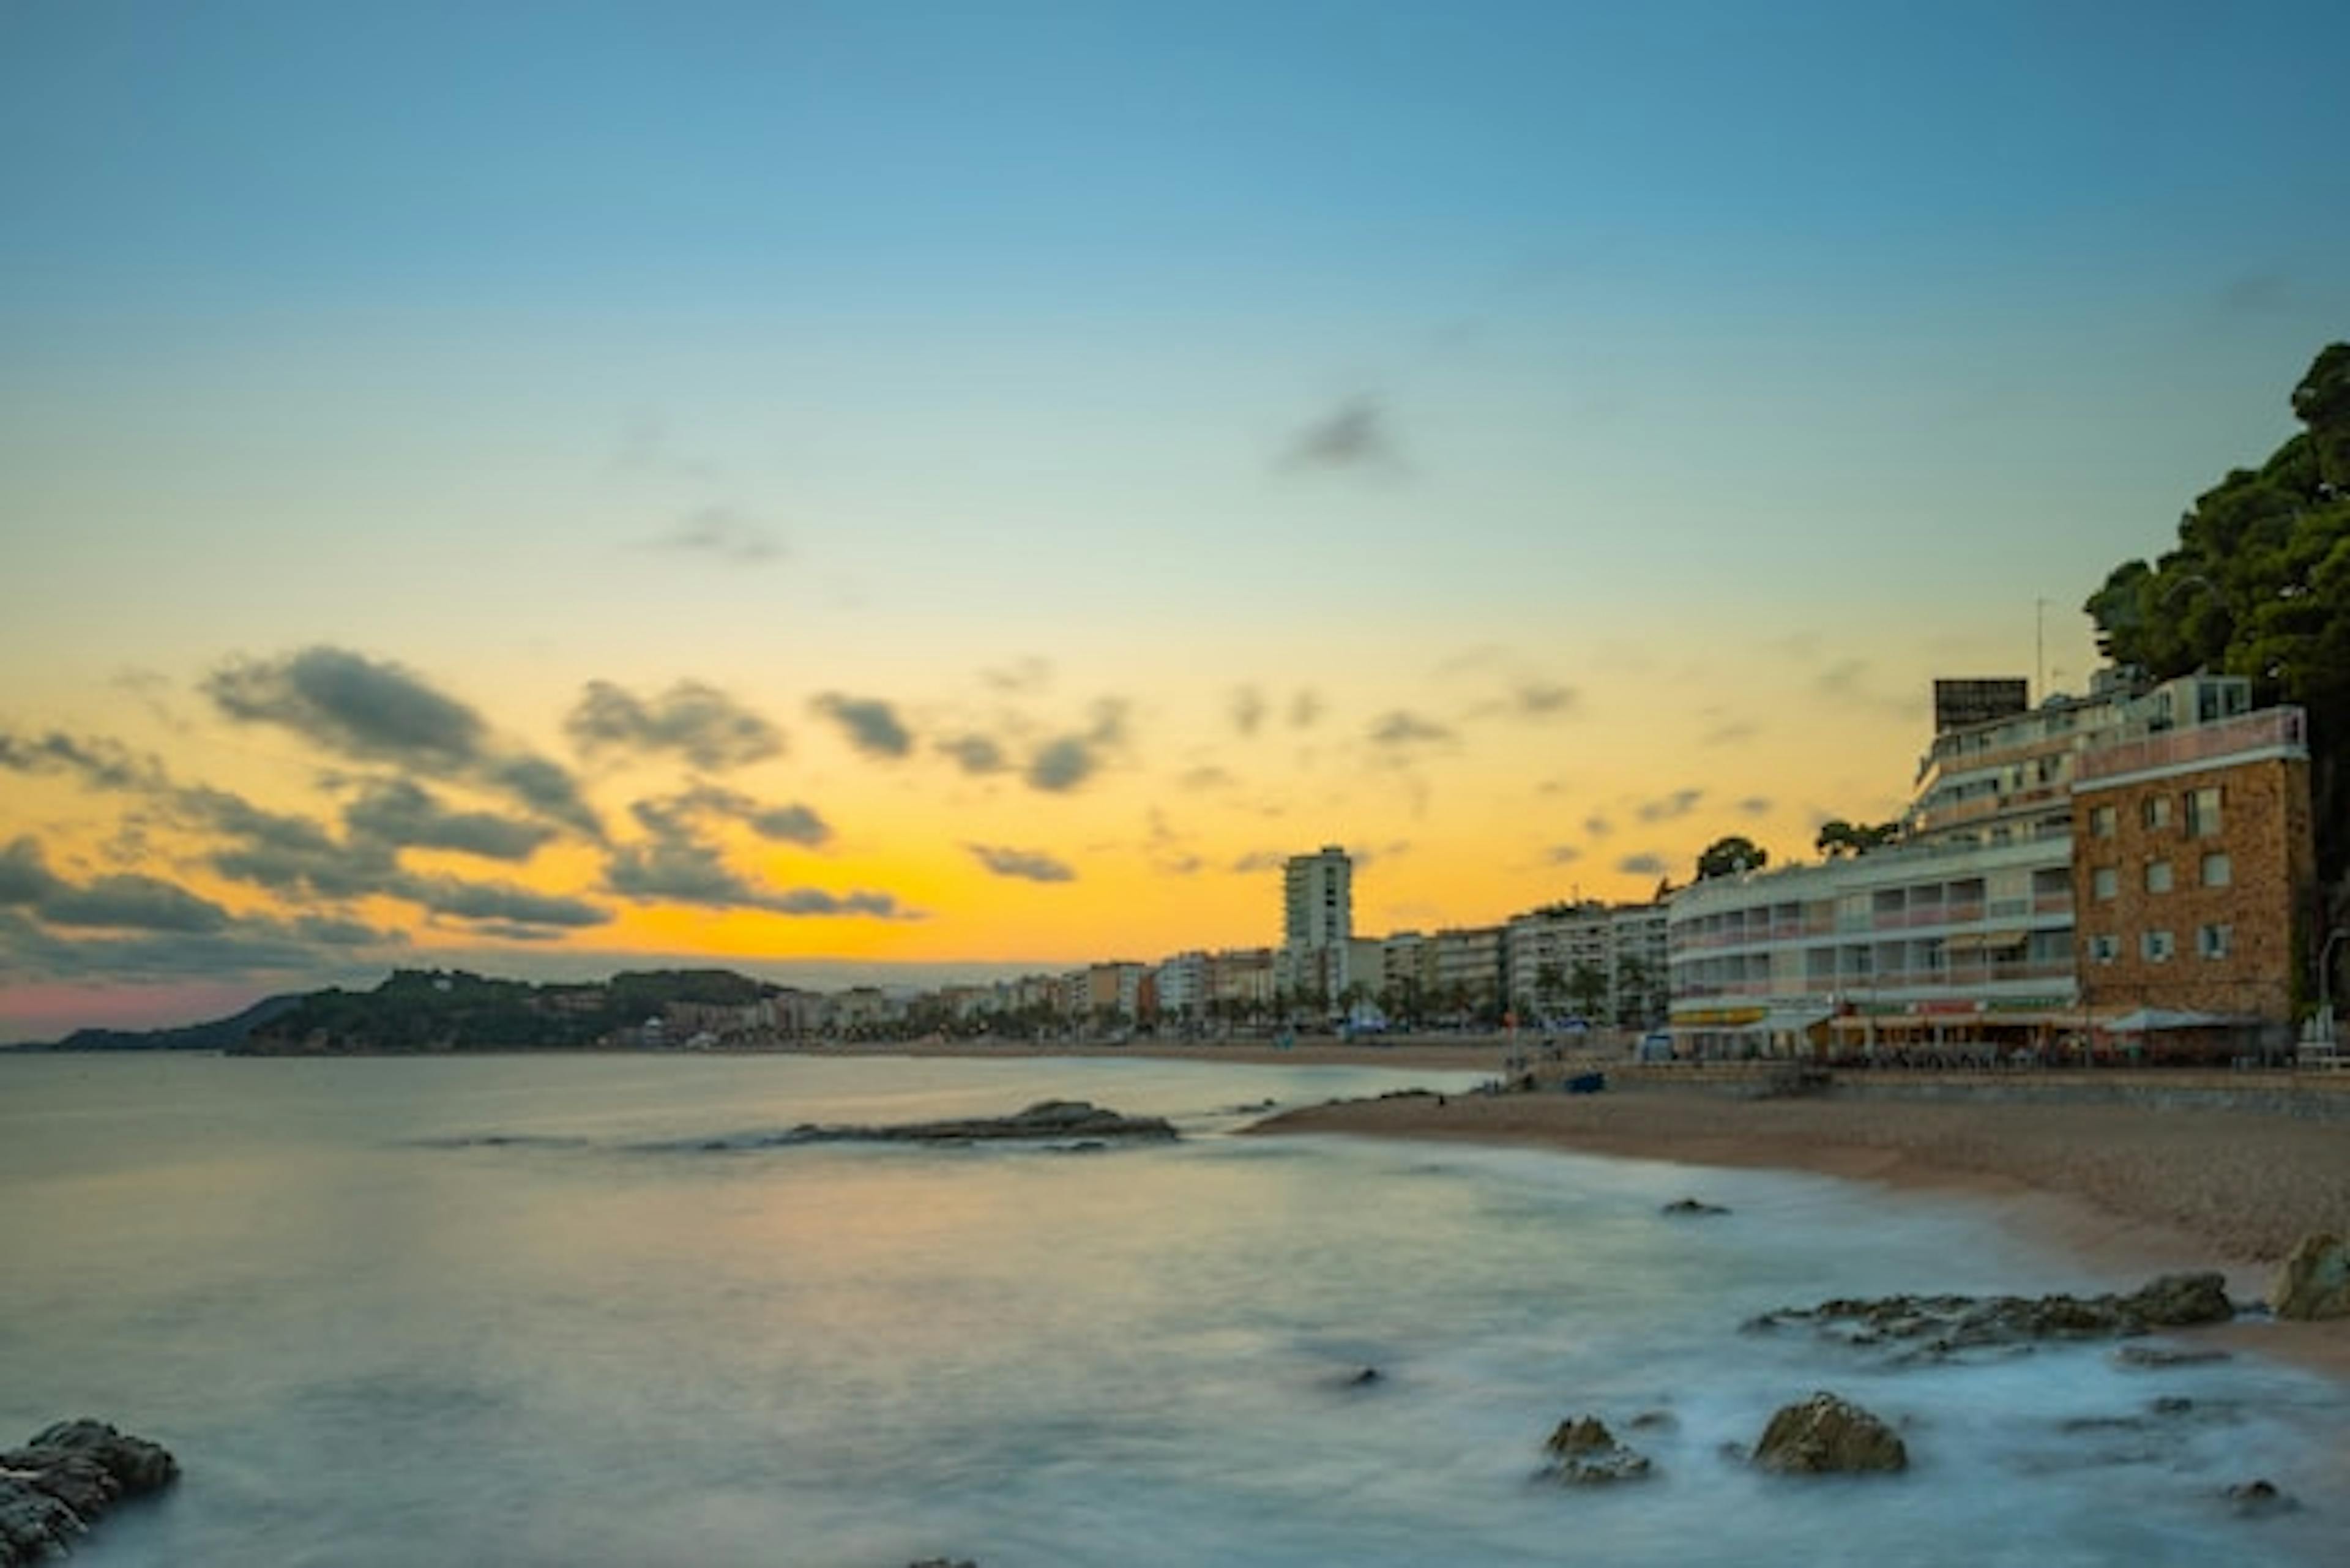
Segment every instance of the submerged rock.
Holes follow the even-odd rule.
[[[20,1448],[0,1453],[0,1568],[15,1568],[66,1550],[116,1503],[161,1490],[177,1478],[178,1465],[168,1450],[95,1420],[82,1419],[53,1425]]]
[[[2223,1495],[2240,1516],[2255,1517],[2293,1511],[2299,1506],[2295,1500],[2263,1478],[2229,1486]]]
[[[2220,1273],[2163,1275],[2134,1293],[2085,1297],[2058,1294],[2034,1298],[1901,1295],[1880,1298],[1833,1299],[1810,1309],[1782,1309],[1748,1322],[1747,1330],[1769,1330],[1793,1322],[1838,1329],[1850,1344],[1872,1345],[1893,1341],[1916,1343],[1927,1357],[1980,1346],[2024,1345],[2033,1341],[2136,1337],[2155,1329],[2225,1321],[2234,1314]]]
[[[2217,1348],[2130,1345],[2119,1348],[2113,1353],[2113,1362],[2121,1366],[2158,1369],[2230,1360],[2230,1352]]]
[[[1543,1478],[1571,1485],[1599,1485],[1646,1478],[1652,1472],[1650,1459],[1619,1442],[1597,1417],[1585,1416],[1561,1422],[1544,1445],[1551,1460],[1541,1473]]]
[[[1009,1116],[881,1126],[833,1126],[804,1125],[778,1137],[756,1140],[754,1146],[851,1141],[909,1142],[951,1145],[985,1141],[1109,1140],[1172,1141],[1179,1136],[1172,1124],[1156,1116],[1130,1116],[1082,1101],[1047,1100]],[[706,1147],[744,1147],[740,1144],[720,1144]]]
[[[2266,1301],[2277,1317],[2283,1319],[2312,1320],[2350,1316],[2350,1247],[2339,1234],[2314,1232],[2303,1236],[2282,1262],[2271,1282]]]
[[[1687,1217],[1725,1216],[1731,1212],[1729,1209],[1690,1198],[1683,1198],[1661,1206],[1660,1213],[1668,1216]]]
[[[1798,1404],[1788,1405],[1776,1412],[1755,1446],[1752,1461],[1759,1468],[1787,1474],[1897,1472],[1907,1469],[1907,1448],[1894,1430],[1876,1415],[1825,1390]]]

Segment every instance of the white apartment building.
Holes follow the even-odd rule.
[[[1784,1053],[1832,1046],[1845,1050],[2041,1047],[2089,1025],[2075,955],[2074,794],[2090,763],[2151,732],[2200,727],[2221,752],[2250,704],[2245,681],[2194,675],[2147,691],[2107,671],[2087,698],[2055,697],[2033,709],[1939,733],[1921,763],[1903,843],[1855,857],[1703,880],[1674,894],[1667,908],[1671,1024],[1679,1045],[1700,1054]]]
[[[1579,1013],[1594,1023],[1630,1028],[1646,1026],[1662,1004],[1668,981],[1668,912],[1662,904],[1616,906],[1586,902],[1552,906],[1512,918],[1505,929],[1505,967],[1511,1009],[1524,1022]]]
[[[1351,859],[1339,846],[1326,846],[1314,854],[1293,857],[1284,863],[1282,982],[1292,991],[1319,990],[1335,998],[1349,984],[1350,943],[1353,936]]]

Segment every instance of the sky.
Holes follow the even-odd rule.
[[[2081,603],[2118,561],[2161,551],[2192,497],[2292,433],[2288,392],[2324,343],[2350,334],[2348,10],[2337,4],[1519,4],[182,5],[5,0],[0,28],[0,1041],[220,1013],[262,994],[438,964],[536,978],[683,961],[819,983],[1066,965],[1277,941],[1280,858],[1333,843],[1355,852],[1358,932],[1489,923],[1558,898],[1645,898],[1726,833],[1804,858],[1821,821],[1898,813],[1928,737],[1931,678],[2007,674],[2079,690],[2096,659]]]

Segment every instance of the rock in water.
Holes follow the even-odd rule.
[[[2338,1234],[2314,1232],[2303,1237],[2279,1267],[2269,1287],[2268,1303],[2278,1318],[2310,1320],[2350,1316],[2350,1248]]]
[[[1598,1417],[1586,1416],[1561,1422],[1544,1446],[1552,1459],[1541,1474],[1564,1484],[1594,1485],[1645,1478],[1651,1473],[1649,1459],[1619,1442]]]
[[[2235,1309],[2225,1293],[2225,1277],[2216,1272],[2162,1275],[2118,1301],[2119,1309],[2150,1327],[2185,1326],[2230,1321]]]
[[[1773,1417],[1755,1447],[1752,1462],[1760,1468],[1789,1474],[1887,1472],[1905,1470],[1908,1463],[1906,1446],[1891,1428],[1875,1415],[1825,1390],[1802,1402],[1783,1407]]]
[[[1685,1217],[1702,1217],[1726,1215],[1730,1212],[1729,1209],[1690,1198],[1683,1198],[1661,1206],[1660,1213],[1668,1216]]]
[[[176,1479],[179,1467],[164,1449],[93,1420],[83,1419],[52,1425],[22,1448],[0,1453],[0,1568],[16,1568],[66,1549],[116,1502],[158,1490]]]

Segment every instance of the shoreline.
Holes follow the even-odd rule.
[[[1980,1204],[2028,1243],[2126,1289],[2156,1273],[2218,1268],[2240,1304],[2262,1301],[2273,1263],[2306,1231],[2350,1229],[2350,1129],[2338,1123],[2239,1110],[2158,1108],[2143,1105],[1887,1100],[1829,1095],[1749,1100],[1682,1085],[1616,1086],[1603,1094],[1572,1096],[1552,1092],[1414,1096],[1337,1102],[1282,1111],[1243,1129],[1244,1136],[1347,1136],[1527,1147],[1680,1164],[1714,1173],[1762,1168],[1820,1175]],[[2350,1384],[2350,1319],[2316,1323],[2241,1322],[2181,1332],[2202,1343],[2266,1355]],[[1734,1194],[1700,1188],[1696,1195],[1735,1206]]]

